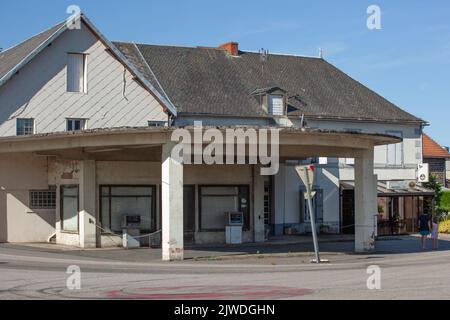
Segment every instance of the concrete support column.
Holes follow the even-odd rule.
[[[356,159],[355,157],[355,252],[369,252],[375,249],[374,217],[377,213],[377,178],[374,174],[374,152],[373,148],[362,151]]]
[[[171,152],[176,143],[166,143],[162,149],[162,259],[166,261],[183,260],[184,256],[184,234],[183,211],[183,164],[171,156]]]
[[[274,196],[274,235],[283,235],[284,231],[285,213],[285,189],[286,185],[285,174],[286,168],[285,164],[280,163],[279,172],[275,175],[274,180],[274,191],[273,189]]]
[[[1,190],[0,188],[0,243],[7,242],[8,240],[8,226],[7,207],[7,194],[6,190]]]
[[[264,177],[260,173],[260,165],[253,165],[253,196],[254,202],[253,206],[254,228],[254,242],[265,242],[265,235],[264,212]]]
[[[79,217],[79,227],[80,247],[85,248],[95,248],[96,246],[96,193],[96,164],[94,160],[85,160],[81,162],[81,171],[79,185],[80,208]]]

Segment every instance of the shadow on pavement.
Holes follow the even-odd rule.
[[[62,248],[56,245],[42,244],[1,244],[0,249],[2,253],[6,253],[10,250],[20,251],[22,255],[28,255],[32,256],[37,254],[45,256],[48,255],[55,257],[55,253],[59,258],[67,258],[74,257],[100,259],[129,262],[156,262],[161,261],[161,248],[122,249],[124,248],[104,249],[95,249],[85,250],[73,248]],[[307,236],[299,236],[298,238],[290,237],[287,242],[286,239],[271,241],[259,244],[255,243],[238,245],[232,245],[202,246],[198,245],[185,247],[185,259],[210,258],[215,258],[225,256],[257,254],[313,254],[314,250],[312,242]],[[409,236],[400,236],[380,237],[376,243],[376,254],[403,254],[425,252],[431,251],[432,242],[429,238],[427,242],[428,248],[424,251],[421,249],[420,238],[414,234]],[[331,238],[321,238],[319,244],[321,253],[336,254],[354,254],[354,246],[353,239],[348,237],[343,239]],[[442,235],[439,244],[439,251],[450,251],[450,235]]]
[[[298,243],[281,243],[273,242],[258,244],[227,245],[213,246],[203,246],[199,245],[186,247],[188,251],[195,252],[197,251],[202,253],[211,252],[211,256],[217,256],[219,252],[225,255],[236,254],[266,254],[314,252],[312,240],[308,241],[304,235]],[[427,250],[422,250],[419,236],[413,235],[398,236],[380,237],[376,242],[376,251],[373,253],[400,254],[414,253],[426,251],[431,251],[432,245],[431,239],[427,239]],[[320,252],[335,253],[341,253],[354,254],[354,244],[352,238],[347,238],[339,241],[327,241],[327,239],[323,239],[319,243]],[[443,251],[450,250],[450,237],[447,235],[442,235],[446,238],[439,240],[439,251]]]

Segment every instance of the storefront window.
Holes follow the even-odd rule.
[[[226,215],[227,212],[243,212],[244,216],[244,229],[249,230],[249,190],[248,186],[202,186],[200,189],[200,225],[202,230],[223,230],[225,227],[227,222]]]
[[[61,215],[62,227],[61,225],[63,231],[78,232],[78,222],[79,200],[79,195],[78,186],[74,185],[69,186],[61,186]]]
[[[101,221],[103,229],[109,231],[116,233],[121,233],[124,226],[124,220],[126,216],[140,216],[140,224],[138,228],[142,231],[149,232],[156,231],[155,198],[155,187],[151,186],[101,186]]]

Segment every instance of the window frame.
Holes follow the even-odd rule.
[[[80,226],[80,198],[79,185],[75,184],[68,184],[66,185],[60,185],[60,216],[60,228],[62,233],[66,233],[79,234]],[[77,189],[77,229],[76,231],[72,230],[65,230],[64,227],[64,205],[63,207],[64,199],[63,192],[64,188],[72,188]]]
[[[85,130],[87,129],[87,125],[88,119],[84,118],[66,118],[66,131],[69,132],[75,132]],[[80,121],[80,129],[77,130],[73,129],[76,126],[74,125],[76,121]],[[69,123],[72,123],[72,128],[70,131],[69,128]]]
[[[286,100],[284,95],[280,94],[269,94],[271,93],[267,94],[267,109],[268,113],[272,116],[279,117],[285,116],[286,114]],[[273,111],[273,103],[272,99],[276,97],[276,98],[280,98],[282,102],[282,105],[281,114],[274,114]]]
[[[148,120],[147,122],[147,126],[150,127],[166,127],[168,126],[168,122],[163,120]]]
[[[45,189],[39,190],[37,189],[29,190],[29,208],[33,210],[55,210],[56,208],[56,198],[57,200],[56,193],[56,188],[48,188],[50,189]],[[47,196],[47,198],[50,193],[53,193],[53,200],[49,202],[48,198],[45,201],[50,204],[46,206],[42,205],[33,205],[33,193],[40,193],[42,194],[49,193],[45,196]],[[38,197],[42,199],[42,203],[44,203],[44,198],[45,197]]]
[[[67,57],[66,78],[66,91],[67,93],[78,94],[87,94],[88,92],[87,79],[87,65],[88,55],[87,53],[79,52],[67,52]],[[69,75],[68,64],[69,56],[71,55],[75,55],[82,56],[83,62],[82,73],[83,71],[83,77],[81,86],[80,91],[70,91],[69,88]]]
[[[388,130],[387,129],[386,134],[395,136],[403,139],[402,140],[402,141],[398,143],[386,145],[386,165],[389,167],[403,167],[405,163],[404,155],[405,151],[404,150],[403,131],[397,130]],[[396,160],[392,165],[389,161],[389,147],[395,146],[393,147],[397,148],[398,145],[401,149],[400,162],[398,164]],[[397,151],[395,148],[395,157],[397,153]],[[394,159],[397,160],[397,158]]]
[[[307,200],[306,198],[304,202],[303,213],[303,219],[305,223],[311,222],[311,215],[309,211],[309,205]],[[317,204],[316,198],[315,196],[311,198],[313,210],[316,216],[316,221],[314,222],[317,222],[317,208],[316,210]]]
[[[157,208],[157,185],[139,185],[133,184],[129,185],[125,184],[100,184],[99,187],[99,219],[101,227],[106,230],[101,230],[101,234],[108,234],[105,227],[103,219],[103,200],[104,198],[108,199],[109,204],[108,221],[110,233],[115,233],[111,228],[111,224],[112,220],[111,215],[111,203],[112,198],[130,198],[135,197],[150,198],[151,200],[152,215],[151,216],[151,222],[155,230],[150,230],[150,232],[157,231],[158,227],[158,222],[157,220],[158,212],[156,212]],[[152,195],[150,196],[142,194],[143,195],[112,195],[112,188],[152,188]],[[102,190],[104,188],[108,188],[108,195],[103,195]]]
[[[17,118],[16,121],[16,136],[26,136],[35,134],[35,119],[33,118]],[[24,126],[23,132],[24,132],[23,134],[19,134],[19,121],[30,121],[32,122],[32,126]],[[31,127],[32,129],[32,133],[24,133]]]
[[[242,193],[241,192],[241,188],[245,188],[247,196],[247,212],[243,212],[244,216],[244,220],[243,231],[249,231],[252,229],[251,218],[252,213],[251,200],[251,189],[249,184],[205,184],[201,185],[198,185],[198,219],[199,227],[198,225],[199,232],[221,232],[225,231],[225,224],[223,228],[203,228],[202,223],[202,188],[206,187],[231,187],[238,188],[238,192],[237,196],[240,201]],[[242,211],[241,204],[239,201],[239,210]],[[219,195],[207,195],[210,196],[221,196]],[[222,195],[226,197],[230,195]]]

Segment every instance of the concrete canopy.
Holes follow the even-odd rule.
[[[99,213],[96,206],[96,161],[145,161],[154,163],[153,172],[160,172],[159,179],[162,187],[161,192],[162,242],[163,260],[182,260],[184,247],[183,206],[183,188],[185,181],[183,164],[172,155],[172,149],[176,143],[171,142],[171,135],[176,127],[158,128],[120,128],[58,133],[0,138],[0,155],[30,153],[38,156],[69,160],[76,160],[80,162],[79,178],[80,202],[79,218],[80,224],[78,237],[79,245],[83,247],[97,247],[99,233],[96,229]],[[268,129],[279,129],[279,141],[280,161],[291,159],[295,160],[318,156],[355,158],[355,216],[356,220],[355,239],[355,249],[358,253],[374,250],[373,218],[376,213],[376,184],[377,178],[374,174],[374,146],[396,143],[402,139],[387,135],[286,128],[264,128]],[[252,183],[253,201],[253,215],[261,217],[263,209],[261,196],[264,190],[264,184],[257,165],[252,168],[254,179]],[[262,218],[254,219],[254,241],[263,241],[264,227]],[[242,129],[263,129],[263,127],[238,127]],[[215,127],[220,131],[237,127]],[[194,127],[185,127],[186,130],[193,131]],[[250,146],[247,140],[240,140],[245,142],[246,147]],[[202,141],[207,145],[211,141]]]
[[[48,151],[82,149],[83,153],[92,153],[103,150],[107,152],[119,151],[126,147],[138,148],[143,147],[158,147],[170,142],[171,133],[178,128],[172,127],[166,128],[120,128],[87,130],[76,132],[65,132],[36,135],[0,138],[0,153],[23,152],[34,152],[38,153]],[[376,146],[401,142],[399,137],[381,134],[360,133],[304,129],[282,128],[280,132],[280,157],[284,158],[317,156],[344,157],[357,156],[358,150],[370,149]],[[271,129],[262,127],[239,127],[243,129]],[[234,129],[237,127],[215,127],[220,130]],[[194,127],[184,127],[190,132]],[[202,129],[209,129],[209,126]]]

